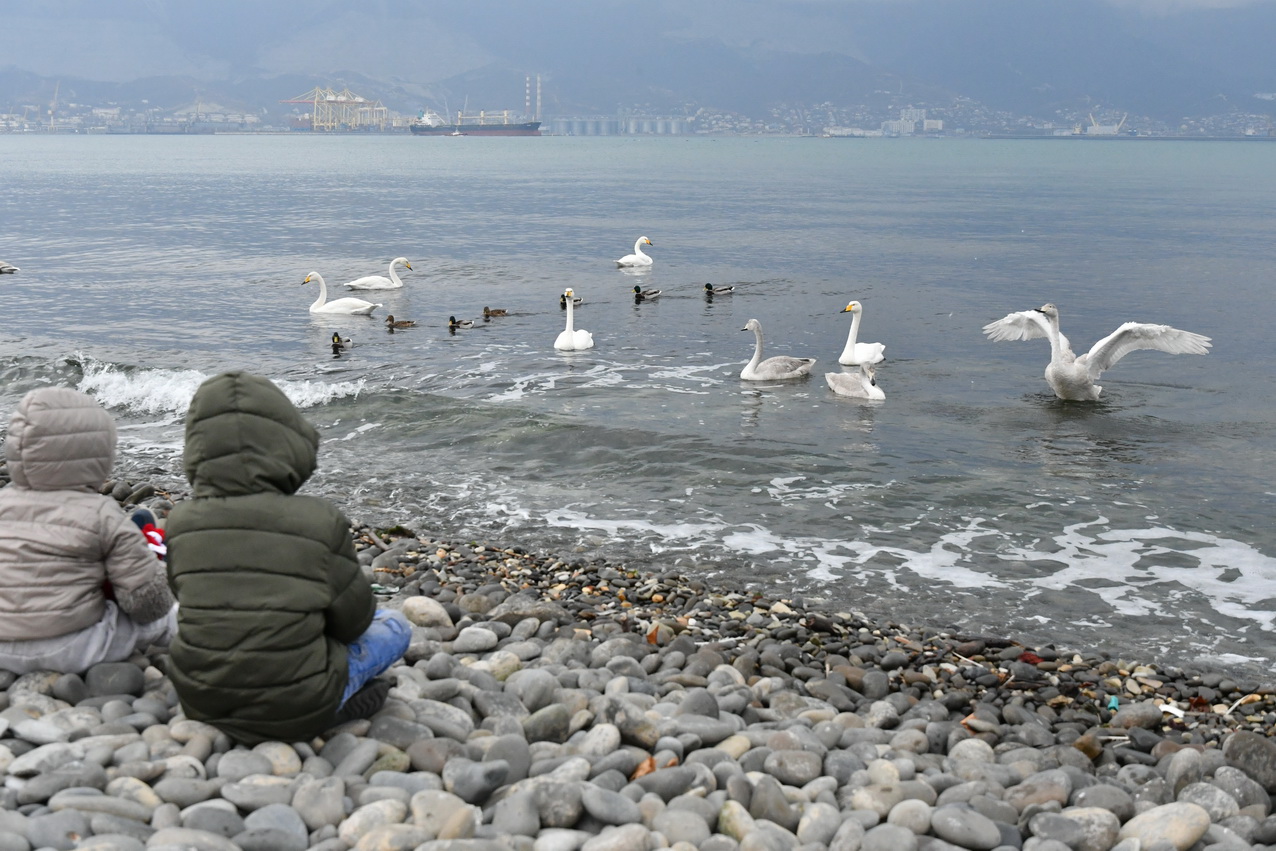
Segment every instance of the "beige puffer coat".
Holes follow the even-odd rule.
[[[0,641],[50,638],[78,631],[95,623],[105,614],[104,580],[110,580],[119,607],[138,623],[149,623],[166,615],[174,602],[167,585],[163,563],[149,550],[140,531],[114,499],[97,493],[113,466],[117,432],[111,415],[86,394],[65,388],[42,388],[27,393],[14,412],[4,445],[12,483],[0,490]]]

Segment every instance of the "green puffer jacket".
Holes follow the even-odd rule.
[[[305,741],[330,726],[347,682],[347,644],[362,634],[372,622],[376,602],[354,554],[349,521],[327,500],[294,494],[315,470],[318,433],[272,382],[244,372],[229,372],[204,381],[192,399],[186,420],[185,473],[193,488],[193,498],[177,505],[167,521],[169,583],[180,604],[178,634],[171,646],[170,676],[187,717],[213,724],[241,743]]]

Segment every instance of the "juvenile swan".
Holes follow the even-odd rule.
[[[740,378],[746,380],[772,380],[798,378],[808,375],[816,360],[815,358],[801,358],[786,356],[776,356],[763,360],[763,337],[761,323],[754,318],[748,321],[742,330],[752,331],[755,336],[755,350],[752,358],[741,371]]]
[[[383,305],[351,297],[347,297],[328,302],[325,282],[322,276],[317,272],[312,271],[304,280],[302,284],[309,284],[313,279],[319,283],[320,291],[319,297],[309,308],[310,313],[369,315],[375,309]]]
[[[1208,354],[1211,343],[1210,338],[1164,325],[1129,322],[1123,324],[1111,334],[1095,343],[1089,352],[1078,356],[1072,351],[1069,341],[1059,330],[1059,310],[1051,303],[1037,309],[1012,313],[983,327],[983,331],[992,341],[1023,340],[1047,337],[1051,346],[1051,359],[1045,370],[1045,379],[1059,399],[1077,401],[1094,401],[1099,399],[1103,387],[1094,383],[1103,371],[1110,368],[1131,351],[1142,349],[1154,349],[1170,353]]]
[[[878,386],[875,380],[875,371],[872,365],[867,363],[861,363],[857,371],[825,374],[826,382],[830,388],[839,395],[877,401],[883,401],[885,397],[884,391]]]
[[[572,288],[567,288],[563,295],[563,303],[566,309],[566,323],[565,330],[558,335],[554,345],[556,349],[567,351],[590,349],[594,345],[591,332],[574,329],[573,324],[575,300]]]
[[[861,303],[857,301],[851,301],[841,312],[851,312],[853,318],[845,347],[839,358],[839,363],[846,365],[857,365],[862,363],[875,364],[884,360],[884,343],[859,343],[857,339],[863,311]]]
[[[653,259],[642,251],[641,246],[645,244],[650,246],[655,245],[645,236],[641,236],[636,241],[634,245],[634,253],[625,256],[615,261],[618,266],[622,267],[645,266],[649,266],[653,264]]]
[[[388,268],[388,276],[375,275],[365,276],[349,282],[344,286],[356,290],[374,290],[403,288],[403,282],[395,272],[394,267],[401,264],[411,271],[412,267],[405,257],[398,257],[390,261]]]

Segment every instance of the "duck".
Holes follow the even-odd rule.
[[[365,276],[349,282],[344,285],[353,290],[378,290],[403,288],[403,282],[395,272],[395,265],[403,265],[409,270],[413,269],[408,260],[403,257],[398,257],[390,261],[387,271],[389,276],[375,275]]]
[[[483,309],[483,315],[485,320],[489,319],[492,317],[503,317],[508,315],[508,311],[505,309],[492,309],[486,306]]]
[[[729,285],[715,287],[710,283],[704,283],[704,289],[705,295],[711,298],[717,295],[727,295],[733,293],[735,286]]]
[[[636,301],[648,300],[657,298],[663,291],[659,289],[650,289],[644,290],[638,285],[634,285],[633,290]]]
[[[761,323],[755,318],[751,318],[741,330],[752,331],[756,339],[754,355],[742,370],[740,377],[745,380],[773,380],[798,378],[807,376],[816,362],[816,358],[803,358],[787,356],[776,356],[763,360],[763,336]]]
[[[341,337],[339,333],[334,332],[331,339],[332,354],[337,355],[344,351],[348,351],[353,347],[353,343],[351,339]]]
[[[13,274],[20,271],[19,267],[13,265],[4,261],[0,261],[0,274]]]
[[[566,294],[560,294],[560,309],[567,309],[567,298]],[[580,306],[583,301],[583,297],[573,297],[572,301],[574,306]]]
[[[392,330],[396,328],[406,328],[415,327],[417,323],[415,320],[396,320],[393,314],[386,315],[385,325]]]
[[[567,288],[563,295],[563,303],[567,311],[565,331],[560,332],[553,346],[558,350],[569,351],[585,350],[593,347],[594,343],[591,332],[574,328],[573,320],[574,308],[576,301],[572,288]]]
[[[860,363],[858,371],[825,374],[826,382],[832,391],[839,395],[876,401],[884,401],[885,397],[884,391],[876,384],[874,367],[868,363]]]
[[[374,309],[384,306],[382,304],[369,302],[361,299],[350,297],[341,298],[328,302],[325,282],[321,274],[313,271],[304,279],[303,284],[309,284],[313,280],[318,282],[320,289],[319,297],[309,308],[310,313],[360,315],[370,315]]]
[[[467,319],[457,320],[455,316],[450,316],[448,324],[450,329],[454,330],[459,329],[468,329],[474,326],[474,321]]]
[[[1133,322],[1123,323],[1112,333],[1096,342],[1089,351],[1079,356],[1073,353],[1069,340],[1059,330],[1060,315],[1056,304],[1048,303],[1039,308],[1012,313],[983,327],[983,332],[991,341],[1012,341],[1047,337],[1051,346],[1051,359],[1045,370],[1044,378],[1058,399],[1068,401],[1098,401],[1103,388],[1095,383],[1103,371],[1110,368],[1129,352],[1142,349],[1153,349],[1173,354],[1207,354],[1212,343],[1209,337],[1164,325]]]
[[[655,246],[647,236],[640,236],[636,241],[634,245],[634,253],[626,255],[615,261],[618,267],[652,266],[654,260],[642,251],[642,245]]]
[[[850,312],[853,318],[845,347],[839,358],[839,363],[846,365],[857,365],[862,363],[875,364],[884,360],[884,343],[861,343],[857,340],[863,309],[861,302],[853,300],[840,312],[845,313]]]

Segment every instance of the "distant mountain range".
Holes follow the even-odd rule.
[[[1231,112],[1273,113],[1276,102],[1255,96],[1276,92],[1276,2],[1265,0],[1219,9],[1216,2],[1154,15],[1142,9],[1173,4],[1106,0],[737,0],[570,0],[531,3],[524,0],[318,0],[295,2],[102,0],[94,4],[0,0],[6,42],[0,63],[0,112],[47,106],[57,86],[59,101],[172,109],[201,99],[270,115],[282,111],[279,102],[318,86],[347,87],[401,112],[523,109],[525,74],[541,75],[544,115],[614,114],[621,109],[680,115],[701,107],[761,117],[777,106],[866,104],[888,93],[897,99],[932,103],[961,96],[997,110],[1048,118],[1062,111],[1106,108],[1169,120]]]

